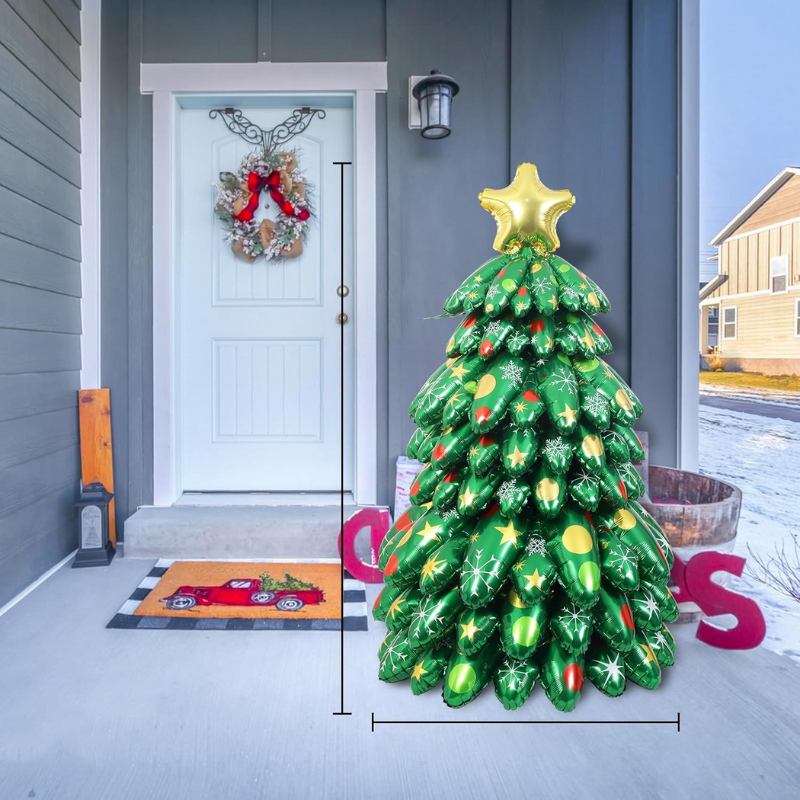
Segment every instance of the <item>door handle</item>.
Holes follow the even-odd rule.
[[[343,313],[338,314],[337,317],[337,322],[340,324],[345,324],[349,321],[349,317],[347,313],[341,312]]]
[[[337,294],[341,297],[345,297],[349,295],[350,290],[348,286],[344,285],[340,285],[337,289]]]

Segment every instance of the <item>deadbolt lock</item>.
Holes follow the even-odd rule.
[[[337,315],[337,322],[340,324],[345,324],[348,322],[349,318],[348,314],[343,312]]]
[[[337,294],[341,297],[345,297],[349,295],[350,290],[348,286],[344,285],[340,285],[337,289]]]

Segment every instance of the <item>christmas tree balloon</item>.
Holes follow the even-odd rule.
[[[575,203],[571,192],[546,189],[532,164],[521,164],[510,187],[480,193],[481,203],[497,220],[496,255],[471,275],[444,303],[447,316],[465,314],[446,346],[447,361],[429,378],[409,408],[417,427],[406,452],[425,464],[410,490],[411,507],[401,514],[382,545],[379,562],[386,584],[374,607],[374,618],[385,621],[389,632],[379,650],[379,678],[391,682],[409,679],[415,695],[433,689],[443,677],[444,702],[456,708],[475,698],[492,679],[497,697],[508,710],[522,705],[538,681],[557,709],[571,711],[580,696],[585,676],[606,695],[620,696],[629,680],[651,690],[660,684],[662,667],[672,666],[675,643],[664,623],[677,619],[677,606],[666,585],[673,557],[662,529],[636,501],[644,487],[632,464],[644,457],[632,427],[643,409],[629,387],[601,357],[611,351],[611,343],[592,316],[610,309],[605,294],[587,275],[553,253],[559,245],[555,222]]]

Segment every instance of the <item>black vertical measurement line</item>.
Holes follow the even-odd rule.
[[[345,635],[344,616],[345,578],[343,529],[344,525],[345,487],[345,316],[345,208],[345,190],[344,171],[346,164],[351,166],[352,162],[331,162],[340,166],[340,276],[338,293],[340,297],[339,321],[340,327],[340,540],[342,548],[340,555],[341,579],[340,640],[340,710],[332,714],[345,716],[353,713],[344,711],[344,690],[345,674],[344,657]]]

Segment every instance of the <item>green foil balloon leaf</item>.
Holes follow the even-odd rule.
[[[528,659],[542,642],[547,628],[548,612],[548,603],[545,601],[529,606],[523,602],[512,587],[506,595],[500,618],[501,624],[501,646],[504,652],[511,658],[518,660]]]
[[[472,396],[465,387],[456,390],[448,399],[442,412],[442,423],[445,428],[450,427],[454,427],[467,417],[470,408],[472,403]]]
[[[467,475],[468,471],[466,467],[447,472],[436,487],[433,497],[433,508],[439,511],[443,511],[453,507],[456,505],[460,485]]]
[[[530,333],[530,341],[534,352],[541,358],[549,358],[554,351],[557,333],[556,324],[554,319],[544,314],[535,314],[528,322],[528,329]]]
[[[452,530],[441,514],[432,510],[417,521],[414,525],[400,540],[383,570],[386,581],[394,585],[406,585],[417,583],[419,574],[428,557],[452,535]]]
[[[449,360],[437,368],[437,369],[425,382],[412,402],[409,407],[409,416],[414,419],[418,408],[431,387],[435,385],[439,379],[445,372],[451,360]]]
[[[673,622],[677,620],[679,615],[679,608],[674,598],[667,585],[646,581],[642,581],[642,588],[650,592],[658,604],[661,618],[663,622]],[[646,629],[651,630],[648,626],[644,626]]]
[[[599,392],[585,380],[579,379],[579,385],[581,414],[592,426],[601,431],[609,427],[611,419],[611,410],[610,403],[607,398]]]
[[[659,605],[653,594],[647,587],[647,583],[643,581],[638,589],[628,593],[633,613],[634,622],[637,628],[649,631],[660,630],[663,624]]]
[[[626,463],[630,461],[630,451],[627,443],[627,439],[620,434],[618,428],[621,426],[613,426],[601,433],[604,448],[608,459],[616,464]]]
[[[533,474],[531,485],[533,489],[534,501],[537,508],[541,515],[548,518],[553,518],[557,516],[564,504],[566,497],[566,477],[554,472],[542,461]]]
[[[456,620],[463,609],[463,604],[459,595],[458,588],[454,585],[449,589],[433,595],[425,595],[408,628],[408,638],[409,646],[414,650],[418,650],[422,647],[443,637],[453,628]]]
[[[529,376],[523,385],[523,391],[513,398],[508,408],[512,423],[524,429],[533,427],[546,408],[536,389],[537,385],[535,377]]]
[[[611,353],[613,349],[612,343],[603,330],[595,321],[587,318],[585,321],[586,326],[590,329],[591,334],[595,342],[595,347],[597,355],[605,355]]]
[[[452,653],[445,675],[443,694],[443,699],[448,706],[455,708],[461,707],[478,696],[489,681],[502,654],[497,643],[496,634],[481,650],[471,655],[466,655],[456,646]]]
[[[619,507],[626,505],[628,500],[627,488],[616,468],[610,464],[606,464],[604,467],[597,471],[596,476],[599,482],[602,496],[607,499],[612,506]]]
[[[518,516],[528,501],[532,494],[532,490],[529,484],[521,478],[512,478],[500,484],[495,495],[496,499],[499,501],[501,513],[505,516],[514,517]]]
[[[426,389],[415,410],[414,419],[419,426],[425,426],[442,417],[444,408],[450,398],[454,394],[468,382],[476,378],[480,373],[483,367],[482,360],[478,353],[467,356],[462,356],[454,360],[448,360],[446,368],[436,381]]]
[[[558,308],[558,285],[549,264],[545,259],[537,258],[532,263],[526,279],[526,284],[533,297],[533,302],[538,311],[545,315],[552,316]]]
[[[409,586],[397,595],[389,607],[385,617],[385,623],[388,630],[393,631],[407,628],[411,621],[412,616],[417,610],[423,596],[419,589],[415,586]]]
[[[601,472],[606,463],[606,457],[603,442],[599,434],[582,423],[579,423],[572,437],[575,448],[575,455],[582,466],[592,473],[597,474]]]
[[[508,352],[513,355],[521,355],[530,345],[530,339],[524,331],[525,329],[520,330],[519,325],[508,337],[505,341],[505,345]],[[524,291],[524,287],[519,290]]]
[[[656,655],[659,664],[662,669],[674,665],[674,660],[676,644],[671,632],[665,625],[660,631],[653,632],[645,631],[645,637]]]
[[[429,434],[429,431],[425,429],[417,428],[412,435],[406,448],[406,454],[408,458],[417,459],[418,451],[420,445]]]
[[[462,321],[456,329],[447,344],[446,351],[448,357],[455,357],[473,352],[479,345],[484,327],[488,321],[488,317],[482,314],[469,313]]]
[[[490,602],[498,592],[511,566],[523,550],[526,539],[526,529],[523,522],[519,519],[508,518],[499,513],[499,507],[495,504],[484,514],[471,537],[461,570],[460,583],[461,596],[465,605],[470,608],[480,608]]]
[[[543,440],[541,451],[541,456],[544,462],[551,471],[558,474],[563,474],[567,472],[572,461],[574,447],[573,443],[559,434],[553,432]]]
[[[522,254],[511,258],[497,274],[491,283],[486,293],[484,301],[484,309],[491,316],[497,317],[508,307],[510,299],[516,294],[528,271],[528,258]]]
[[[644,450],[638,437],[635,432],[631,428],[620,425],[616,423],[612,423],[611,428],[624,439],[628,447],[629,453],[629,460],[635,464],[641,463],[644,459]]]
[[[379,669],[378,676],[380,680],[387,682],[398,682],[406,679],[410,676],[414,663],[414,654],[408,642],[408,632],[405,628],[398,631],[389,631],[379,651]]]
[[[519,661],[506,657],[496,666],[493,677],[496,697],[503,705],[506,710],[514,710],[522,706],[534,689],[535,682],[539,674],[539,666],[534,659]]]
[[[610,509],[601,506],[599,519],[604,526],[614,533],[620,540],[636,554],[641,577],[648,579],[656,583],[665,583],[669,575],[669,569],[666,558],[650,530],[638,513],[634,503],[630,508]]]
[[[499,255],[487,261],[467,278],[455,292],[449,296],[444,305],[444,309],[450,316],[475,307],[481,304],[492,281],[508,260],[508,255]]]
[[[485,475],[479,476],[469,472],[460,487],[457,505],[458,513],[468,517],[473,517],[481,513],[488,505],[502,479],[502,473],[497,469],[492,469]]]
[[[383,621],[395,600],[404,591],[401,587],[384,586],[375,601],[372,610],[373,619],[379,621]]]
[[[555,255],[550,255],[548,259],[554,274],[559,284],[559,301],[561,305],[572,311],[576,311],[582,308],[586,313],[591,315],[600,312],[607,312],[610,308],[607,298],[594,281],[563,259]]]
[[[432,453],[437,441],[441,435],[440,430],[438,425],[435,425],[421,442],[418,448],[416,457],[422,464],[430,462]]]
[[[571,367],[569,359],[565,356],[559,354],[549,359],[542,367],[536,369],[539,376],[539,394],[543,398],[549,418],[559,433],[568,435],[576,428],[580,411],[580,402],[576,377]]]
[[[600,556],[601,571],[603,579],[615,587],[627,592],[637,589],[640,583],[640,579],[637,556],[629,547],[621,542],[617,536],[606,528],[602,526],[596,529],[596,534]]]
[[[486,433],[498,424],[505,414],[509,404],[523,384],[528,368],[527,362],[521,357],[503,353],[494,360],[480,379],[474,395],[470,415],[472,429],[477,433]]]
[[[612,418],[619,423],[631,428],[641,413],[637,413],[632,399],[632,392],[603,359],[599,358],[592,359],[573,359],[573,366],[580,375],[585,380],[608,400]]]
[[[410,683],[412,691],[415,695],[419,695],[435,687],[441,679],[446,669],[453,643],[447,642],[437,642],[415,655],[415,662],[410,677]]]
[[[579,699],[584,681],[584,655],[570,655],[556,639],[553,639],[543,647],[539,661],[540,667],[540,682],[548,698],[558,710],[567,712],[573,710]]]
[[[595,629],[599,636],[615,650],[624,653],[630,651],[634,643],[635,626],[629,600],[625,593],[615,587],[603,585],[600,590],[599,599],[593,610]]]
[[[552,591],[557,577],[557,567],[547,551],[545,540],[538,533],[532,533],[525,547],[525,552],[513,566],[510,572],[511,582],[518,595],[524,604],[530,606],[543,601]]]
[[[456,624],[456,640],[461,651],[468,656],[477,653],[489,640],[499,625],[499,620],[497,614],[486,608],[481,609],[467,609],[462,612]]]
[[[568,491],[573,500],[583,509],[592,512],[597,509],[600,499],[600,491],[599,482],[586,470],[579,467],[572,472],[569,478]]]
[[[622,654],[615,651],[601,639],[595,637],[585,657],[586,675],[594,686],[609,697],[618,697],[622,695],[626,686],[625,666]]]
[[[600,574],[599,555],[592,522],[586,513],[568,504],[554,521],[543,524],[542,529],[549,553],[557,567],[560,581],[569,598],[581,608],[589,609],[597,602],[600,588]]]
[[[524,318],[530,311],[533,306],[533,295],[526,285],[521,285],[510,302],[510,306],[516,318]]]
[[[644,632],[636,630],[634,645],[630,651],[624,655],[625,669],[627,678],[638,685],[646,689],[656,689],[660,685],[661,677],[661,669],[656,656]]]
[[[428,511],[428,507],[412,505],[403,513],[399,516],[394,524],[387,533],[379,549],[379,555],[378,564],[380,571],[384,570],[390,557],[394,551],[402,537],[412,528],[414,523]]]
[[[626,494],[629,501],[634,501],[643,496],[645,489],[644,484],[636,469],[628,462],[615,465],[620,478],[625,486]]]
[[[480,476],[487,474],[500,458],[501,454],[501,447],[494,434],[482,434],[469,450],[468,460],[469,468],[475,475]]]
[[[428,463],[419,471],[409,491],[409,501],[414,505],[423,505],[429,502],[432,498],[436,487],[448,471],[435,464]]]
[[[454,583],[458,576],[468,544],[467,537],[459,535],[449,539],[430,555],[420,570],[419,587],[423,593],[428,594],[440,593]]]
[[[536,461],[538,450],[538,437],[535,431],[529,428],[519,428],[512,424],[505,428],[502,444],[502,461],[503,467],[507,474],[513,477],[522,475],[529,471]]]
[[[593,629],[593,620],[591,612],[581,608],[571,602],[567,602],[550,617],[550,630],[566,651],[572,654],[584,653],[588,647]]]
[[[431,464],[440,469],[449,470],[459,465],[466,460],[466,456],[471,444],[476,438],[470,427],[469,420],[464,420],[455,427],[445,429],[441,434],[432,450],[431,457]]]
[[[590,330],[584,322],[585,314],[568,311],[561,316],[559,329],[556,340],[561,351],[569,356],[578,352],[585,358],[590,358],[596,355],[595,341],[591,334]]]
[[[670,571],[674,563],[674,555],[670,544],[665,533],[653,516],[638,502],[632,502],[631,507],[642,521],[644,522],[656,542],[659,550],[666,561]]]
[[[493,358],[502,348],[505,341],[514,330],[514,325],[512,321],[506,318],[507,314],[503,318],[491,321],[485,328],[483,335],[479,344],[478,352],[486,360]]]

